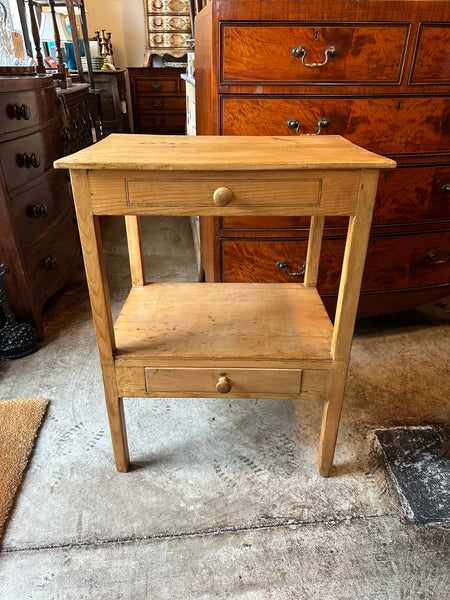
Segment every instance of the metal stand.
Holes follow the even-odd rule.
[[[39,348],[37,332],[33,326],[27,323],[20,323],[16,321],[15,317],[10,308],[6,295],[3,282],[4,275],[10,273],[9,268],[2,264],[0,266],[0,359],[5,360],[11,360],[23,357],[33,353]]]

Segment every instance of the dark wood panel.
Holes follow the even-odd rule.
[[[157,96],[153,97],[139,97],[137,100],[137,107],[139,112],[147,111],[151,112],[174,111],[179,111],[184,113],[186,108],[186,101],[184,97],[170,96]]]
[[[450,231],[444,233],[382,237],[371,237],[369,244],[365,270],[361,291],[390,290],[446,284],[450,283]],[[290,276],[276,266],[279,260],[287,263],[289,272],[301,272],[303,263],[306,259],[307,240],[276,241],[236,240],[223,239],[221,243],[222,280],[226,282],[243,282],[247,281],[264,282],[303,281],[302,277]],[[318,287],[320,294],[337,294],[344,249],[344,239],[325,239],[322,248]]]
[[[300,125],[299,130],[301,134],[318,132],[318,121],[323,118],[329,119],[329,125],[322,131],[322,135],[331,134],[343,135],[351,141],[377,153],[389,155],[450,151],[450,98],[406,98],[402,97],[372,98],[314,98],[308,97],[283,99],[270,97],[252,98],[225,97],[222,101],[222,135],[296,135],[296,130],[287,128],[288,119],[297,119]]]
[[[437,82],[450,84],[450,24],[443,25],[423,24],[421,27],[417,53],[413,67],[411,78],[411,83],[424,83]]]
[[[222,56],[221,83],[242,82],[295,82],[323,84],[335,82],[362,83],[399,83],[401,76],[405,50],[409,29],[409,25],[343,25],[335,26],[313,22],[305,26],[291,24],[285,26],[268,23],[224,25],[221,32]],[[305,53],[297,57],[293,56],[292,49],[302,47]],[[336,54],[330,54],[325,51],[331,47],[335,49]]]

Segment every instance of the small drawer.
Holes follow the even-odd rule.
[[[320,135],[339,134],[356,144],[377,153],[386,155],[446,152],[450,151],[450,97],[418,98],[391,97],[387,98],[360,98],[338,97],[331,99],[312,99],[308,97],[287,99],[275,98],[247,98],[229,97],[222,100],[222,135],[290,135],[316,133],[320,130]],[[321,119],[327,119],[327,125],[320,127]]]
[[[25,261],[26,269],[32,291],[32,296],[37,300],[49,296],[58,289],[59,281],[64,278],[67,271],[71,266],[79,252],[79,242],[74,211],[70,210],[62,222],[46,237],[31,248],[25,255]]]
[[[150,47],[168,51],[172,48],[181,49],[185,49],[187,51],[192,47],[188,41],[191,37],[191,32],[165,31],[167,32],[149,32],[148,38]],[[173,2],[169,2],[170,5]]]
[[[209,215],[220,214],[241,215],[256,214],[265,215],[269,209],[280,215],[310,214],[312,208],[316,214],[327,214],[330,210],[336,214],[347,215],[353,212],[359,191],[360,181],[360,172],[351,170],[330,172],[324,171],[298,172],[286,171],[269,171],[254,173],[214,173],[195,176],[188,173],[156,173],[152,176],[138,174],[126,180],[126,202],[131,207],[151,207],[155,213],[168,214],[173,210],[175,214],[198,214]],[[101,187],[104,174],[92,174],[91,192],[95,195],[97,187]],[[280,189],[283,190],[284,201],[281,207],[279,200]]]
[[[34,127],[54,118],[58,116],[58,108],[55,90],[52,83],[50,87],[37,90],[29,90],[19,91],[15,93],[0,93],[0,128],[1,136],[8,135],[18,132],[25,129]]]
[[[171,129],[184,129],[186,120],[185,114],[177,114],[163,113],[159,114],[155,113],[141,113],[138,115],[139,123],[139,128],[146,129],[151,128],[151,130],[156,132],[158,128]]]
[[[147,0],[146,6],[146,10],[148,15],[152,15],[154,13],[157,15],[173,15],[174,11],[177,15],[182,14],[190,15],[190,0],[178,0],[174,1],[160,0]]]
[[[413,61],[412,74],[411,72],[410,83],[415,84],[450,84],[450,25],[421,24],[419,32],[419,41],[416,54]]]
[[[137,102],[138,110],[158,113],[164,111],[174,111],[179,110],[180,112],[184,112],[186,103],[185,98],[180,96],[159,96],[157,97],[138,97]],[[140,117],[142,120],[142,113],[140,113]]]
[[[301,389],[302,370],[298,369],[258,369],[232,368],[228,369],[218,368],[145,368],[146,392],[154,395],[161,393],[202,395],[212,397],[229,396],[227,397],[281,396],[286,397],[300,395]]]
[[[9,192],[27,183],[41,175],[52,168],[54,160],[63,154],[62,144],[59,127],[56,123],[54,126],[27,136],[6,142],[0,145],[0,159],[5,178],[7,188]]]
[[[10,200],[12,214],[21,246],[27,245],[40,236],[55,222],[61,218],[68,210],[72,202],[68,183],[65,172],[52,169],[39,181],[38,185],[30,187],[24,192]]]
[[[408,25],[366,25],[336,26],[323,24],[303,26],[278,26],[271,23],[254,25],[249,23],[236,26],[225,24],[221,28],[222,60],[220,78],[222,84],[243,83],[286,83],[317,84],[332,83],[355,84],[396,84],[400,82],[408,32]]]
[[[175,78],[171,79],[167,78],[168,79],[154,79],[154,80],[146,78],[137,78],[135,81],[135,85],[137,94],[152,94],[177,93],[177,81]]]
[[[189,13],[185,15],[176,14],[174,15],[150,15],[147,20],[148,24],[148,31],[156,31],[163,32],[173,30],[184,31],[190,31],[191,27],[191,23]]]

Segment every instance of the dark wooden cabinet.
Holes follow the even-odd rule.
[[[47,299],[67,283],[79,258],[79,244],[73,204],[67,173],[53,169],[53,161],[64,154],[58,100],[52,76],[24,76],[20,77],[0,77],[0,121],[1,125],[0,142],[0,263],[6,264],[10,270],[4,281],[9,304],[18,319],[35,325],[41,338],[43,337],[42,310]]]
[[[184,68],[160,68],[143,67],[128,69],[130,83],[134,129],[134,133],[173,134],[185,134],[186,124],[185,82],[181,78],[181,74],[186,72]]]
[[[317,135],[318,145],[323,135],[342,135],[358,145],[397,160],[398,170],[381,173],[359,309],[360,316],[386,313],[414,306],[450,294],[450,3],[442,0],[332,0],[230,1],[212,2],[198,14],[195,24],[197,135]],[[202,264],[208,281],[302,281],[301,273],[309,226],[304,220],[292,218],[240,218],[226,219],[201,217]],[[339,274],[336,265],[343,250],[343,221],[338,218],[326,221],[322,264],[318,287],[330,312],[334,310]],[[276,266],[281,261],[287,264],[286,270]]]

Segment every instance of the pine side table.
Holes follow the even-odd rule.
[[[123,404],[123,397],[202,397],[300,399],[320,399],[325,403],[319,447],[318,470],[323,477],[330,474],[336,441],[379,170],[395,168],[395,162],[362,149],[339,136],[274,137],[216,136],[155,136],[112,134],[102,142],[55,162],[55,167],[70,170],[102,371],[116,467],[120,472],[130,469]],[[255,215],[312,216],[307,254],[299,260],[305,264],[303,283],[146,283],[143,263],[139,215],[251,216]],[[126,221],[132,288],[117,321],[113,324],[98,217],[106,215],[124,215]],[[350,217],[335,320],[333,326],[316,289],[324,220],[330,214]]]

